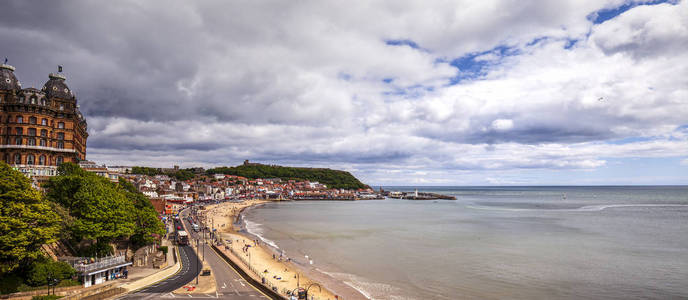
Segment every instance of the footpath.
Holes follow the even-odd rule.
[[[111,298],[137,290],[165,279],[170,276],[176,273],[181,269],[181,265],[176,256],[176,249],[170,241],[165,239],[161,242],[163,246],[168,246],[167,259],[168,262],[175,262],[161,270],[148,268],[134,269],[129,274],[129,278],[116,280],[86,288],[78,286],[59,288],[55,289],[55,294],[63,297],[62,300],[98,300]],[[0,296],[0,299],[17,300],[29,300],[34,296],[43,295],[47,295],[47,290],[37,290],[39,291],[23,292]]]
[[[167,258],[167,262],[174,262],[174,264],[154,273],[139,279],[121,284],[119,287],[125,289],[126,293],[132,292],[156,283],[165,279],[177,273],[181,268],[181,264],[177,256],[177,250],[168,239],[163,239],[162,245],[168,247]]]

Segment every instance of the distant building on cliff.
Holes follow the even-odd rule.
[[[33,88],[22,88],[14,73],[15,67],[3,63],[0,67],[0,125],[0,158],[29,177],[44,177],[56,175],[57,166],[64,162],[72,162],[77,163],[86,158],[87,123],[78,108],[77,100],[74,94],[65,83],[66,77],[60,73],[49,73],[49,79],[40,90]]]

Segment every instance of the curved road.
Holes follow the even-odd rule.
[[[140,293],[166,293],[171,292],[179,288],[193,280],[200,272],[200,268],[198,268],[198,260],[196,255],[191,246],[179,246],[179,258],[181,261],[182,267],[178,273],[160,282],[142,289],[137,292]]]
[[[270,299],[255,289],[248,283],[226,262],[209,246],[200,242],[199,258],[191,246],[179,246],[179,259],[181,259],[182,267],[178,273],[164,280],[153,285],[148,286],[134,293],[122,296],[118,299],[167,299],[181,297],[187,298],[220,299],[253,300],[262,299]],[[217,292],[213,294],[197,294],[177,295],[171,292],[187,284],[197,277],[198,258],[206,260],[212,270],[216,283]],[[188,222],[187,218],[189,214],[189,210],[185,210],[180,213],[180,219],[184,223],[186,229],[191,229],[191,225]],[[189,230],[190,236],[189,243],[195,243],[197,239],[202,241],[202,235],[191,230]]]

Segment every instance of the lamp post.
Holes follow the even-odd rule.
[[[321,292],[321,286],[317,283],[312,283],[306,288],[305,293],[306,300],[307,298],[309,289],[314,285],[317,285],[318,289],[319,287],[319,292]]]

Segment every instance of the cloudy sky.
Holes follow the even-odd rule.
[[[551,1],[392,1],[3,1],[0,22],[0,56],[6,56],[24,87],[40,87],[61,64],[89,125],[88,159],[112,165],[203,166],[237,165],[245,159],[266,163],[347,169],[369,184],[477,185],[616,184],[686,184],[688,180],[688,1],[569,0]]]

